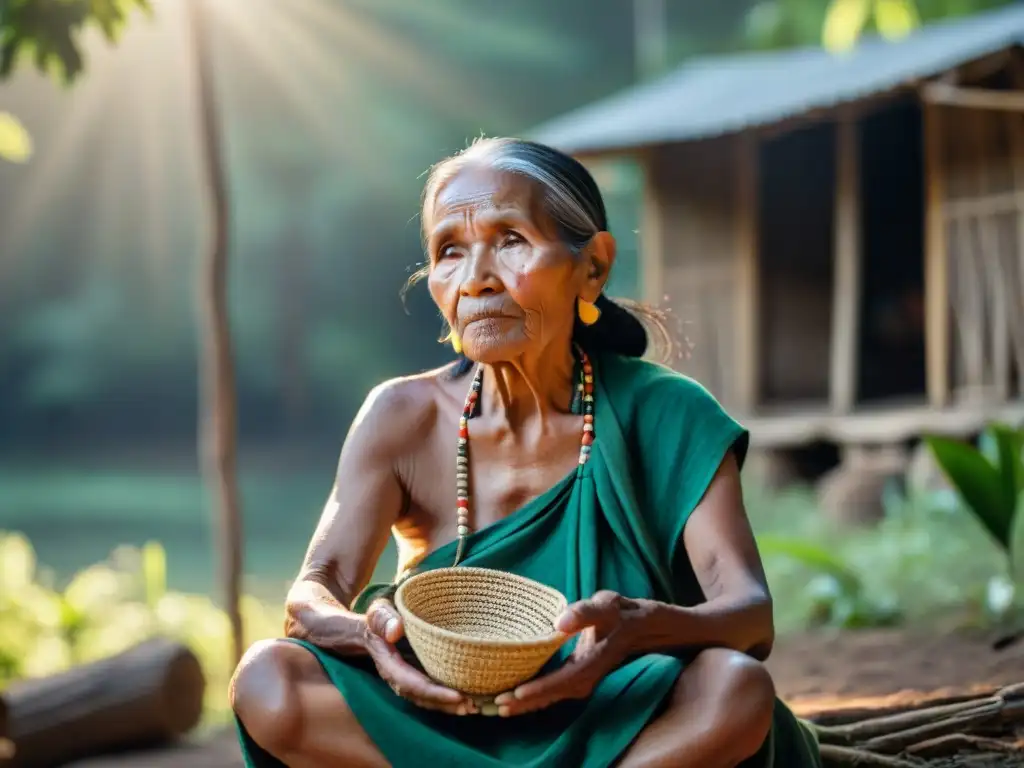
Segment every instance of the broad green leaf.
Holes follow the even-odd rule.
[[[832,576],[845,594],[851,596],[859,594],[862,588],[862,582],[858,575],[841,560],[828,550],[812,543],[799,539],[771,536],[761,536],[757,538],[758,547],[762,555],[779,555],[791,558],[810,568],[826,573]]]
[[[1010,552],[1014,506],[1007,506],[1003,483],[998,470],[974,447],[957,441],[944,438],[930,437],[926,441],[936,461],[969,509],[1007,554]]]
[[[835,53],[842,53],[851,50],[855,45],[860,36],[869,17],[870,5],[870,0],[831,0],[826,16],[822,36],[823,46],[828,50]]]
[[[1014,509],[1019,495],[1024,489],[1024,459],[1021,454],[1024,450],[1024,431],[1018,431],[1006,425],[998,424],[992,424],[987,431],[991,436],[996,445],[998,457],[996,463],[1002,482],[1004,498],[1004,502],[1009,509]]]
[[[13,162],[22,163],[28,161],[32,157],[33,148],[31,136],[22,124],[10,112],[0,112],[0,158]]]
[[[897,40],[906,36],[921,23],[915,7],[911,0],[875,0],[874,15],[875,24],[880,35],[889,40]]]

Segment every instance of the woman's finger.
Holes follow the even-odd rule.
[[[396,648],[378,635],[372,633],[369,637],[368,649],[380,675],[404,698],[428,700],[439,705],[452,705],[456,707],[467,704],[467,698],[460,693],[436,683],[404,660]]]
[[[393,644],[402,638],[404,630],[400,614],[391,602],[382,598],[373,602],[367,611],[366,616],[367,626],[370,632]]]
[[[578,601],[568,606],[556,621],[556,628],[560,631],[567,634],[574,634],[580,632],[589,627],[602,627],[613,622],[619,615],[621,598],[617,593],[602,589],[589,599]]]

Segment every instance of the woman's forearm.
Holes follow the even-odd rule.
[[[662,652],[676,652],[714,647],[730,648],[750,655],[760,660],[767,658],[774,640],[773,603],[768,595],[753,594],[740,597],[724,595],[697,606],[686,607],[645,600],[637,601],[640,609],[633,624],[634,650],[639,653]]]
[[[304,640],[345,655],[361,655],[366,653],[365,638],[365,616],[351,611],[338,601],[328,588],[315,580],[298,579],[289,591],[286,606],[285,633],[287,637]]]

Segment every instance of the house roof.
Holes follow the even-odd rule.
[[[923,27],[896,43],[876,37],[866,38],[849,54],[833,55],[819,47],[696,58],[656,80],[626,90],[552,120],[533,131],[531,138],[577,154],[702,139],[773,123],[818,109],[835,107],[903,86],[917,79],[935,76],[959,65],[1024,42],[1024,4],[1015,4],[994,11]]]

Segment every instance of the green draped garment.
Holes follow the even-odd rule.
[[[701,499],[727,452],[732,448],[742,463],[749,436],[701,385],[662,366],[612,355],[595,356],[595,441],[588,463],[506,518],[470,535],[464,565],[511,571],[557,588],[572,602],[606,589],[630,596],[692,606],[705,599],[681,542],[686,521]],[[396,696],[364,659],[341,658],[302,642],[317,658],[370,738],[395,768],[438,766],[481,768],[572,766],[600,768],[614,764],[661,708],[687,661],[686,655],[649,654],[630,660],[606,677],[587,700],[561,703],[546,710],[512,718],[448,715],[424,710]],[[772,731],[759,753],[744,765],[750,768],[821,768],[814,732],[777,701]],[[239,732],[248,768],[283,765],[255,744],[239,723]],[[414,572],[452,565],[455,551],[454,541],[427,555]],[[374,592],[368,589],[356,602],[355,610],[364,610]],[[572,651],[569,643],[546,669],[561,662]]]

